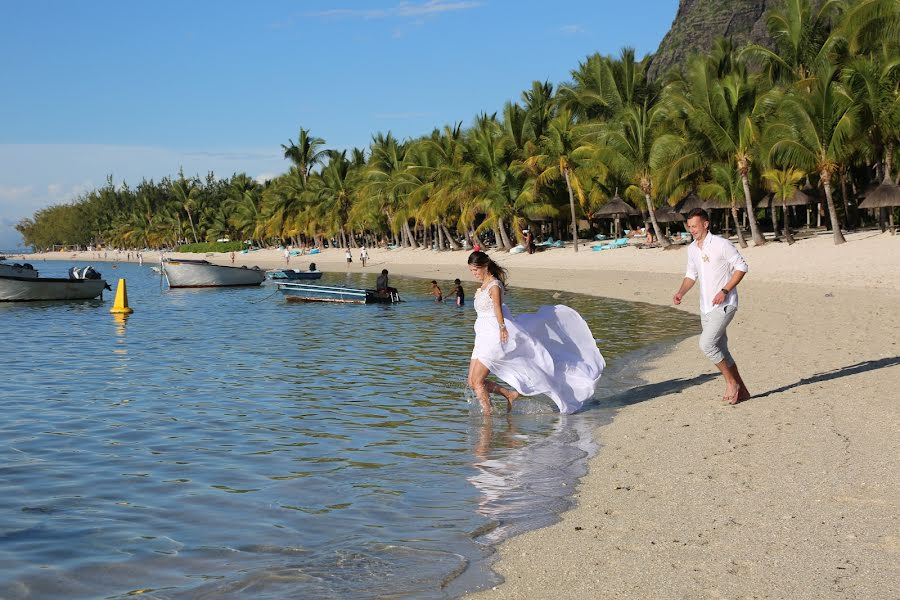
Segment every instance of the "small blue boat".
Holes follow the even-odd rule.
[[[321,278],[323,274],[321,271],[313,270],[303,271],[295,269],[275,269],[267,271],[267,278],[274,281],[316,280]]]
[[[399,295],[396,291],[351,288],[334,286],[327,286],[286,281],[277,281],[278,289],[285,295],[285,300],[295,302],[326,302],[352,304],[365,304],[382,303],[387,304],[401,302]]]

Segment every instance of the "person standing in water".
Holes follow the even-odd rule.
[[[605,364],[588,325],[576,311],[563,305],[543,306],[535,313],[513,316],[503,301],[507,272],[482,251],[469,254],[468,265],[474,279],[482,282],[473,299],[477,317],[474,327],[476,335],[468,373],[468,383],[473,390],[485,415],[493,414],[489,393],[499,394],[507,400],[507,411],[511,410],[515,400],[521,395],[547,394],[563,414],[574,413],[593,397]],[[487,379],[492,373],[513,387],[507,388]]]
[[[460,279],[456,278],[454,281],[455,286],[454,290],[456,306],[461,307],[464,305],[465,293],[462,287]]]
[[[431,291],[433,295],[436,302],[442,302],[443,298],[442,291],[438,284],[436,280],[431,280]]]

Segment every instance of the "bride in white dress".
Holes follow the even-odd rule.
[[[563,414],[575,413],[592,397],[599,382],[605,363],[587,324],[575,310],[562,305],[540,307],[537,312],[513,317],[503,300],[506,271],[482,252],[470,253],[468,261],[470,273],[483,284],[476,292],[474,301],[477,317],[474,327],[476,335],[467,381],[474,391],[485,414],[492,414],[489,393],[499,394],[507,400],[507,411],[511,410],[513,402],[521,395],[545,394],[553,400]],[[487,379],[490,372],[513,387],[509,389]]]

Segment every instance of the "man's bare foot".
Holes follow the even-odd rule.
[[[741,387],[738,392],[736,396],[734,397],[733,401],[729,401],[729,404],[736,404],[750,399],[751,395],[749,391],[746,387]]]
[[[727,386],[725,394],[723,396],[723,401],[729,404],[736,404],[741,391],[739,386],[735,385],[734,387],[730,386]]]

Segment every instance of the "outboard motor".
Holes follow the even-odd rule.
[[[68,271],[68,275],[69,279],[73,280],[80,279],[80,273],[78,268],[76,267],[70,267]]]
[[[86,266],[81,272],[81,278],[84,279],[97,280],[101,279],[101,274],[95,270],[92,266]]]

